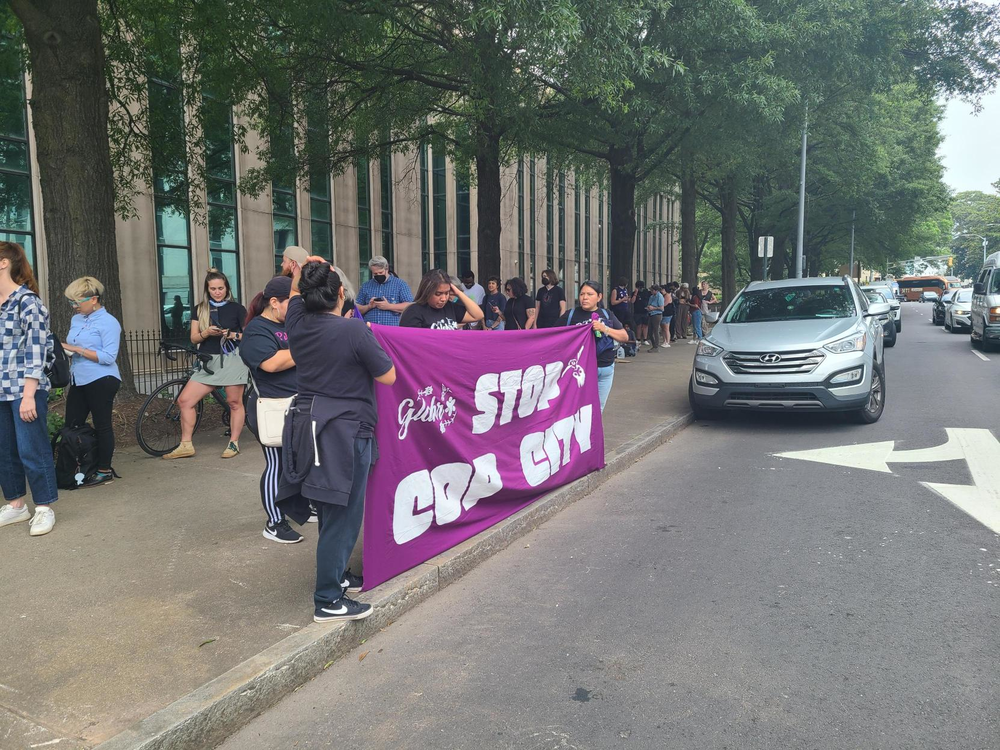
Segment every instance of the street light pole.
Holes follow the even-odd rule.
[[[850,250],[850,273],[852,280],[854,277],[855,262],[854,257],[855,235],[855,231],[856,209],[852,213],[851,241]]]
[[[795,278],[803,278],[804,246],[804,224],[805,218],[806,168],[808,129],[808,100],[805,106],[805,116],[802,133],[799,202],[797,244],[795,267]]]

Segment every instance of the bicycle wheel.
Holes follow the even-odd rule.
[[[178,378],[165,383],[155,390],[145,401],[137,417],[135,431],[137,443],[149,455],[158,457],[170,452],[179,445],[181,436],[180,411],[176,401],[188,380],[184,378]],[[196,406],[197,417],[195,431],[200,422],[202,414],[202,402]]]

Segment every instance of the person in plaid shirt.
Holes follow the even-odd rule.
[[[398,277],[390,273],[387,259],[382,256],[375,256],[368,262],[372,278],[361,286],[356,299],[356,305],[366,322],[394,326],[398,326],[401,313],[414,300],[409,286]]]
[[[0,483],[6,503],[0,510],[0,527],[28,520],[30,536],[46,535],[54,526],[56,516],[50,506],[59,498],[52,450],[48,436],[47,409],[49,382],[45,372],[46,363],[53,355],[53,340],[49,325],[49,313],[39,297],[37,283],[23,248],[18,244],[0,241],[0,392]],[[31,514],[26,503],[26,477],[36,512]]]

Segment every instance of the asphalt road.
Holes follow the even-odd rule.
[[[778,457],[775,453],[890,440],[901,451],[945,444],[945,427],[995,429],[1000,406],[1000,354],[973,355],[967,338],[929,325],[930,306],[907,303],[899,343],[887,356],[888,408],[878,425],[857,426],[838,416],[748,416],[693,425],[664,447],[403,618],[229,739],[225,748],[509,748],[520,750],[632,748],[1000,748],[998,633],[1000,629],[1000,537],[919,482],[973,483],[966,460],[892,464],[892,474]]]

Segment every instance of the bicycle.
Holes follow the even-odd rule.
[[[155,457],[163,456],[176,448],[180,443],[181,432],[180,409],[176,400],[192,375],[202,369],[211,376],[214,372],[208,367],[211,357],[192,348],[177,344],[161,342],[159,352],[172,361],[177,361],[177,357],[170,352],[182,352],[193,356],[186,376],[175,378],[162,384],[149,395],[143,404],[136,419],[135,432],[138,445],[148,454]],[[222,409],[222,417],[228,437],[230,412],[224,387],[214,387],[210,395]],[[194,431],[198,431],[203,415],[204,399],[196,405],[196,419]]]

